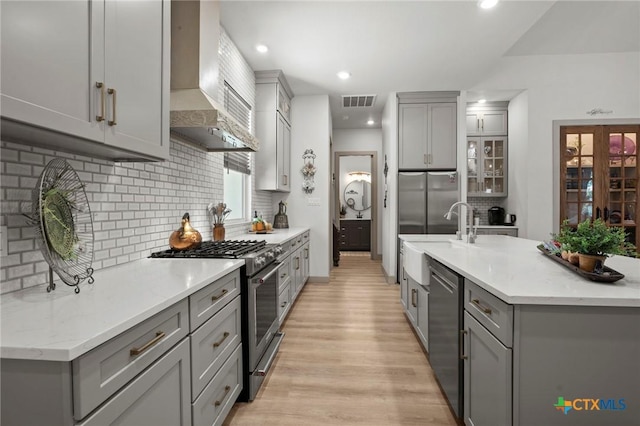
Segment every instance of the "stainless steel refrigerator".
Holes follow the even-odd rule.
[[[452,204],[459,200],[459,194],[458,175],[456,171],[439,171],[437,172],[400,172],[398,178],[398,234],[455,234],[458,228],[458,220],[447,221],[444,216]]]

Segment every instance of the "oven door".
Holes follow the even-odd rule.
[[[266,268],[249,280],[248,309],[248,328],[249,366],[251,371],[254,370],[271,342],[279,327],[278,318],[278,279],[280,264],[273,263],[272,265]]]

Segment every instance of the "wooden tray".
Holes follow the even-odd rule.
[[[603,266],[603,273],[590,273],[583,270],[568,261],[563,259],[559,256],[554,254],[549,251],[541,244],[536,247],[549,258],[557,262],[576,273],[591,281],[600,282],[612,283],[621,279],[624,278],[624,275],[606,266]]]

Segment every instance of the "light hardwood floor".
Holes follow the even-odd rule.
[[[345,256],[340,258],[340,266],[332,270],[330,283],[307,283],[282,328],[286,334],[273,368],[254,401],[250,403],[236,403],[224,425],[347,425],[352,424],[375,425],[457,425],[440,390],[427,360],[403,313],[399,298],[399,286],[386,284],[380,263],[363,256]]]

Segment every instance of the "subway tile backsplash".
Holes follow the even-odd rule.
[[[468,197],[467,201],[470,205],[478,210],[480,217],[480,225],[489,225],[488,213],[488,209],[495,206],[506,208],[506,204],[507,198],[505,197],[496,198],[488,197]]]

